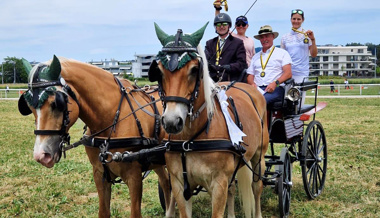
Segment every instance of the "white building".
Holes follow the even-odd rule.
[[[135,61],[132,65],[132,71],[135,78],[147,77],[148,75],[149,68],[153,60],[155,60],[156,56],[157,55],[149,54],[141,54],[137,55],[136,53],[135,57]]]
[[[119,75],[124,73],[129,74],[133,73],[132,72],[132,61],[120,61],[113,59],[109,60],[105,59],[103,62],[103,60],[99,61],[92,61],[88,62],[88,63],[96,66],[112,73],[115,75]]]
[[[375,62],[377,58],[369,51],[367,46],[337,46],[327,45],[325,46],[317,46],[318,50],[317,57],[313,58],[310,57],[310,75],[315,75],[326,76],[331,75],[338,76],[373,76],[376,68]]]

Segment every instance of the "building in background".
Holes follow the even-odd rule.
[[[340,46],[326,45],[324,46],[317,46],[318,50],[317,57],[313,58],[310,55],[310,76],[337,76],[360,77],[371,77],[375,76],[376,66],[375,62],[377,57],[369,51],[367,46]]]
[[[136,54],[135,57],[135,61],[132,65],[132,71],[135,78],[148,77],[148,74],[149,68],[153,60],[155,60],[156,56],[157,55],[149,54],[139,54],[141,55]]]
[[[105,70],[110,72],[113,74],[118,76],[119,75],[125,74],[129,75],[132,74],[132,65],[134,61],[120,61],[113,59],[109,60],[105,59],[103,62],[103,60],[99,61],[92,61],[88,62],[89,64],[94,65]]]
[[[151,63],[156,57],[156,55],[148,54],[143,54],[137,55],[136,53],[135,58],[135,60],[127,61],[119,61],[114,59],[108,60],[107,59],[99,61],[92,61],[88,62],[88,63],[103,69],[112,73],[118,76],[124,74],[131,75],[135,78],[148,77],[148,71]]]

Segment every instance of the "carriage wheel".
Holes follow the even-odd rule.
[[[281,151],[280,155],[280,159],[283,163],[282,165],[278,165],[278,170],[281,175],[278,180],[277,191],[278,189],[279,204],[279,208],[281,217],[287,217],[289,214],[290,208],[291,194],[292,182],[291,178],[292,174],[292,168],[291,159],[290,155],[288,151],[288,148],[284,147]]]
[[[306,193],[310,199],[313,199],[320,195],[324,187],[326,177],[327,167],[327,147],[325,134],[322,125],[317,121],[315,120],[309,123],[305,133],[303,142],[302,147],[302,156],[306,158],[301,165],[302,169],[302,173],[304,188]]]
[[[164,194],[163,190],[159,183],[158,184],[158,191],[160,204],[163,210],[166,211],[166,206]]]

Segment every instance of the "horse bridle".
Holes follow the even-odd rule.
[[[193,113],[194,106],[194,102],[198,97],[201,75],[203,68],[203,63],[202,58],[198,55],[198,72],[196,78],[196,80],[193,91],[188,99],[184,97],[174,96],[166,96],[162,84],[162,78],[157,79],[158,81],[158,93],[162,102],[164,111],[166,108],[166,104],[169,102],[173,102],[186,104],[188,107],[188,114],[190,117]],[[178,59],[179,55],[185,52],[194,52],[198,53],[197,49],[193,47],[189,47],[183,46],[185,44],[182,39],[182,30],[180,29],[176,33],[174,45],[168,46],[162,48],[162,52],[166,52],[170,56],[170,60],[168,66],[168,71],[173,72],[178,68]],[[158,68],[158,64],[155,60],[152,64],[154,67]]]
[[[61,127],[59,130],[34,130],[34,135],[59,135],[61,141],[59,145],[59,148],[61,152],[59,158],[57,162],[59,162],[62,152],[64,152],[64,148],[66,145],[70,145],[70,136],[68,132],[67,133],[67,128],[70,122],[69,115],[70,111],[68,109],[68,95],[76,102],[79,108],[79,103],[74,92],[72,90],[66,83],[63,78],[59,78],[61,79],[57,81],[39,82],[35,82],[28,84],[28,92],[33,92],[33,107],[37,107],[37,104],[35,100],[38,95],[39,90],[54,86],[61,86],[63,91],[57,91],[59,90],[54,91],[55,96],[58,103],[58,109],[63,112],[63,117]],[[26,108],[26,103],[24,96],[26,92],[21,96],[19,101],[24,101],[25,101],[25,105],[24,108],[20,108],[20,102],[19,105],[19,110],[24,116],[33,112],[28,108]],[[24,99],[22,100],[21,97]]]

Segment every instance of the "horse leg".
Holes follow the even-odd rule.
[[[159,182],[160,185],[163,191],[165,200],[166,212],[165,216],[168,217],[175,217],[175,202],[173,197],[171,197],[170,184],[170,183],[167,171],[166,172],[165,167],[162,166],[162,167],[155,168],[154,170],[158,176]]]
[[[141,212],[142,190],[142,172],[141,165],[137,162],[132,162],[132,163],[125,167],[122,168],[124,169],[128,169],[119,173],[123,174],[121,176],[122,180],[126,183],[129,189],[129,191],[131,202],[131,212],[130,217],[139,218],[141,218]]]
[[[172,193],[172,197],[174,198],[177,203],[178,210],[181,218],[191,218],[192,216],[192,201],[191,197],[187,202],[185,199],[183,195],[184,191],[183,180],[179,180],[173,176],[171,177]]]
[[[211,194],[212,212],[212,217],[215,218],[222,218],[224,213],[227,200],[228,190],[228,179],[229,178],[225,177],[224,178],[216,179],[212,181],[211,190],[212,190]]]
[[[260,200],[263,188],[263,183],[261,179],[258,175],[254,174],[253,178],[252,187],[255,199],[255,212],[256,210],[255,216],[256,218],[260,218],[262,217],[261,212],[261,202]],[[261,172],[259,170],[259,164],[257,164],[259,160],[259,156],[257,155],[255,155],[253,159],[252,165],[254,166],[254,172],[259,173],[261,173],[261,176],[264,174],[265,166],[265,160],[263,159],[262,158],[260,163],[261,167]]]
[[[106,182],[108,181],[103,181],[103,172],[99,170],[94,166],[93,167],[93,175],[97,190],[98,194],[99,202],[99,208],[98,217],[100,218],[110,217],[110,210],[111,190],[111,185],[113,184]]]
[[[235,201],[234,201],[236,190],[236,186],[235,179],[231,184],[230,188],[228,190],[227,204],[228,212],[228,218],[235,218],[234,205]]]

